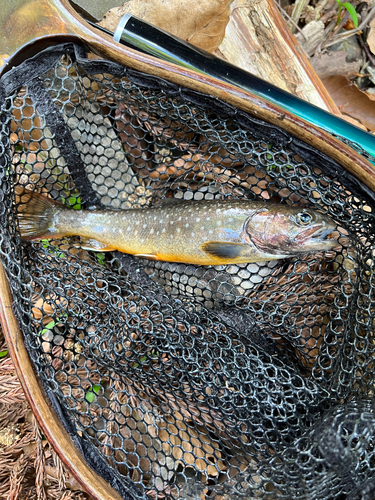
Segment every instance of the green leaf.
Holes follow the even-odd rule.
[[[61,252],[59,252],[59,247],[51,244],[49,240],[47,239],[43,239],[41,240],[43,248],[47,250],[49,253],[54,254],[58,257],[60,258],[64,258],[65,256],[65,254]]]
[[[103,266],[105,266],[105,254],[100,252],[95,254],[99,264]]]
[[[337,22],[336,20],[336,25],[337,27],[341,20],[341,10],[343,5],[342,4],[340,0],[336,0],[336,3],[337,1],[339,7],[338,11]]]
[[[87,392],[85,397],[88,402],[91,403],[94,401],[95,397],[95,396],[94,392],[88,391],[90,392]]]
[[[354,6],[347,2],[343,3],[343,5],[346,8],[350,15],[356,28],[358,28],[358,17],[355,9]]]
[[[80,210],[81,208],[81,198],[79,197],[70,197],[69,200],[69,202],[73,209]]]
[[[0,358],[2,358],[6,356],[9,352],[10,351],[6,350],[4,351],[0,351]]]
[[[43,335],[53,328],[56,324],[55,320],[53,320],[49,323],[48,323],[40,333],[40,335]]]
[[[92,387],[92,389],[86,393],[85,397],[88,402],[91,403],[93,402],[96,396],[100,390],[102,386],[94,384]]]
[[[78,196],[70,196],[67,198],[63,198],[61,199],[62,203],[63,203],[69,206],[74,209],[80,210],[81,208],[81,198]]]

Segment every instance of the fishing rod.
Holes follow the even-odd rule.
[[[375,137],[371,134],[324,110],[303,100],[284,90],[264,80],[185,41],[130,14],[125,14],[121,19],[114,33],[96,24],[90,22],[88,23],[112,36],[115,41],[134,49],[157,58],[197,72],[201,74],[210,76],[250,92],[317,126],[331,134],[347,139],[357,144],[373,157],[370,161],[375,164]]]

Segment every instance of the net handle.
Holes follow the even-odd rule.
[[[115,42],[112,37],[92,27],[78,15],[67,0],[14,0],[5,2],[0,14],[0,31],[4,36],[0,38],[0,76],[11,68],[47,46],[55,45],[64,41],[86,43],[95,53],[125,66],[166,80],[222,100],[239,109],[249,113],[255,117],[273,124],[318,149],[336,161],[375,193],[375,165],[362,156],[352,148],[311,123],[256,95],[230,84],[142,53]]]
[[[54,409],[47,403],[48,399],[35,374],[22,338],[22,334],[12,308],[13,299],[3,265],[0,262],[0,319],[8,349],[27,400],[43,432],[53,449],[85,491],[96,500],[123,500],[121,496],[103,479],[90,468],[66,431],[60,421]]]

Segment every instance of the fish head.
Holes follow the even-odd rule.
[[[245,238],[259,249],[270,254],[279,254],[285,256],[291,256],[306,253],[329,250],[337,245],[337,241],[332,239],[327,239],[327,236],[335,230],[336,225],[332,219],[325,215],[313,210],[300,207],[296,208],[276,206],[262,208],[251,216],[246,222],[244,228]]]

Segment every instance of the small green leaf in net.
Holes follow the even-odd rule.
[[[103,266],[105,266],[105,254],[100,252],[99,252],[95,254],[99,264]]]
[[[53,320],[50,322],[41,330],[40,335],[43,335],[53,328],[56,324],[55,320]]]
[[[91,389],[91,390],[86,393],[85,397],[88,402],[91,403],[93,402],[101,387],[100,385],[94,384]]]
[[[94,401],[95,397],[95,393],[91,391],[89,391],[87,392],[85,397],[88,402],[91,403]]]
[[[0,358],[2,358],[6,356],[9,352],[8,350],[3,350],[5,351],[0,351]]]

